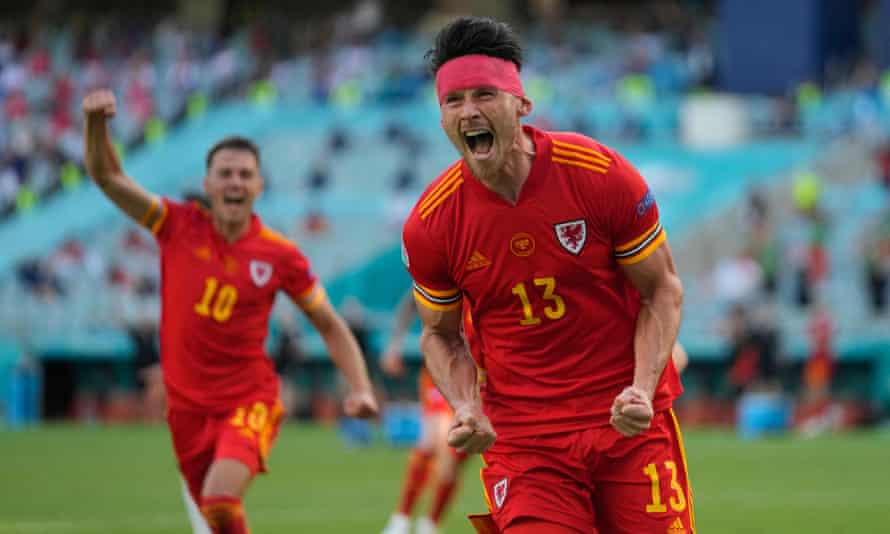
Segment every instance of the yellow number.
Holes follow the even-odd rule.
[[[521,281],[513,287],[512,292],[515,295],[519,296],[522,303],[523,311],[523,318],[520,322],[520,325],[525,326],[537,325],[541,322],[540,318],[534,316],[530,300],[529,299],[524,285]]]
[[[644,474],[650,478],[652,495],[652,503],[646,505],[646,512],[651,513],[665,512],[667,509],[661,498],[659,479],[655,463],[649,463],[643,470]],[[687,503],[684,490],[677,480],[677,467],[674,461],[665,461],[664,465],[671,473],[671,488],[676,496],[669,497],[669,503],[673,511],[678,513],[683,511],[687,508]]]
[[[554,277],[546,277],[544,278],[535,278],[533,283],[537,286],[542,286],[545,288],[543,298],[546,300],[550,300],[554,301],[555,308],[547,305],[544,309],[544,313],[547,318],[554,320],[561,318],[565,313],[565,305],[563,299],[558,295],[554,293],[556,283]]]
[[[244,426],[245,414],[245,409],[242,407],[238,407],[234,416],[229,421],[232,425],[239,428]]]
[[[666,512],[667,509],[665,505],[661,500],[661,495],[659,481],[659,476],[657,472],[656,465],[653,463],[649,463],[643,470],[644,474],[650,477],[652,497],[652,503],[646,505],[646,513],[655,513]]]
[[[687,506],[684,490],[677,480],[677,469],[676,464],[672,461],[666,461],[665,465],[671,472],[671,489],[675,492],[676,498],[672,497],[668,500],[673,511],[677,512],[681,512],[685,510]]]
[[[544,277],[542,278],[534,278],[532,283],[536,286],[544,288],[543,299],[552,301],[554,305],[548,305],[544,307],[544,314],[548,319],[555,320],[559,319],[564,316],[566,310],[564,301],[560,295],[554,293],[556,282],[554,277]],[[541,324],[541,319],[535,315],[523,281],[512,287],[512,293],[520,298],[522,305],[523,317],[520,321],[520,325],[525,326],[531,326]]]
[[[220,289],[213,307],[213,318],[219,322],[223,322],[229,319],[232,313],[237,297],[237,290],[231,285],[225,285]]]
[[[257,401],[253,406],[247,420],[247,427],[256,432],[260,432],[264,429],[268,415],[268,410],[265,404]]]
[[[234,286],[227,284],[222,286],[217,293],[219,282],[215,277],[208,277],[205,282],[205,290],[200,300],[194,307],[195,312],[199,315],[206,317],[211,315],[217,322],[224,322],[230,318],[237,299],[237,291]],[[212,309],[210,305],[214,298],[216,296]]]
[[[205,281],[205,289],[202,298],[194,307],[196,313],[202,316],[208,316],[210,313],[210,302],[218,286],[218,281],[213,277],[208,277]]]

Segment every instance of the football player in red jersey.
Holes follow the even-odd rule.
[[[168,424],[181,473],[214,534],[237,534],[249,532],[241,503],[243,495],[256,473],[265,471],[265,460],[278,431],[282,413],[274,365],[263,348],[275,294],[283,290],[304,312],[321,335],[332,359],[344,373],[351,389],[344,401],[344,410],[349,416],[368,417],[378,412],[360,348],[341,317],[334,310],[304,256],[294,244],[264,225],[253,212],[253,204],[263,187],[258,148],[248,139],[232,137],[220,141],[208,152],[204,188],[211,209],[155,197],[124,173],[111,143],[106,120],[115,114],[115,96],[107,89],[91,92],[84,100],[86,166],[95,183],[123,212],[152,231],[161,246],[161,363],[168,404]]]
[[[409,216],[402,232],[406,264],[414,280],[414,293],[423,325],[421,345],[429,372],[456,414],[448,442],[466,453],[482,452],[486,465],[482,476],[491,515],[471,518],[480,532],[618,534],[658,533],[687,534],[695,531],[684,451],[671,404],[682,388],[670,355],[679,329],[683,291],[652,193],[635,168],[615,150],[579,134],[548,132],[520,124],[533,108],[521,85],[522,49],[509,26],[490,19],[468,17],[455,20],[440,31],[428,56],[435,77],[443,129],[462,157],[428,187]],[[469,306],[484,359],[485,389],[477,389],[477,368],[460,335],[461,309]]]

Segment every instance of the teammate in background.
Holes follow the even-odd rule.
[[[278,398],[279,380],[263,347],[275,294],[282,289],[303,311],[321,335],[331,357],[345,375],[351,389],[343,403],[347,415],[367,418],[378,411],[361,353],[344,322],[334,310],[304,257],[295,245],[263,225],[253,211],[253,203],[263,188],[258,149],[247,139],[231,137],[218,142],[207,154],[207,172],[203,184],[211,208],[207,211],[194,204],[182,204],[150,194],[124,172],[112,146],[106,120],[115,114],[116,103],[112,92],[99,89],[84,98],[86,167],[98,187],[125,213],[155,234],[161,249],[161,362],[168,403],[167,419],[179,468],[195,501],[215,534],[237,534],[249,532],[242,507],[242,497],[256,473],[265,471],[266,457],[277,433],[282,411]]]
[[[685,458],[671,402],[682,390],[671,356],[680,322],[683,292],[653,195],[635,168],[617,152],[580,134],[548,132],[520,124],[533,109],[519,78],[523,51],[508,25],[485,18],[468,17],[455,20],[440,31],[428,56],[435,77],[442,127],[462,157],[430,185],[408,217],[403,232],[406,265],[414,280],[414,294],[422,322],[421,347],[430,374],[455,412],[448,443],[467,453],[485,453],[482,478],[491,513],[471,518],[478,531],[511,534],[625,534],[653,533],[690,534],[695,531]],[[460,334],[461,309],[469,306],[484,359],[485,388],[477,387],[477,367]]]
[[[460,469],[468,456],[448,446],[447,435],[453,417],[447,403],[432,381],[424,366],[420,372],[418,388],[422,411],[422,436],[410,454],[398,507],[391,517],[382,534],[407,534],[410,530],[410,519],[415,505],[432,472],[436,479],[433,502],[428,515],[417,519],[415,534],[435,534],[446,510],[454,495],[459,481]],[[412,293],[408,293],[398,306],[395,323],[388,346],[381,359],[381,367],[389,376],[401,376],[405,373],[403,354],[404,337],[417,316],[417,310]]]

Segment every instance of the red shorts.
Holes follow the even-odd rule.
[[[426,367],[422,367],[419,376],[419,394],[423,415],[444,414],[451,415],[451,410],[446,400],[434,383]]]
[[[191,412],[170,410],[167,417],[173,444],[179,467],[196,502],[201,493],[204,479],[212,463],[216,460],[225,458],[238,460],[249,468],[253,474],[266,471],[265,462],[269,451],[277,435],[283,413],[283,407],[279,400],[271,404],[261,401],[250,401],[244,403],[227,415],[205,415]]]
[[[680,432],[672,410],[657,413],[650,429],[638,436],[626,439],[610,426],[581,431],[516,440],[508,443],[496,442],[494,447],[483,455],[486,465],[481,472],[487,501],[494,520],[502,533],[518,518],[533,518],[567,526],[583,534],[693,534],[695,530],[692,500]]]

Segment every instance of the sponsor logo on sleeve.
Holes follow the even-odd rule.
[[[636,209],[637,217],[641,217],[655,204],[655,200],[650,188],[646,192],[646,193],[642,199],[638,202]]]

